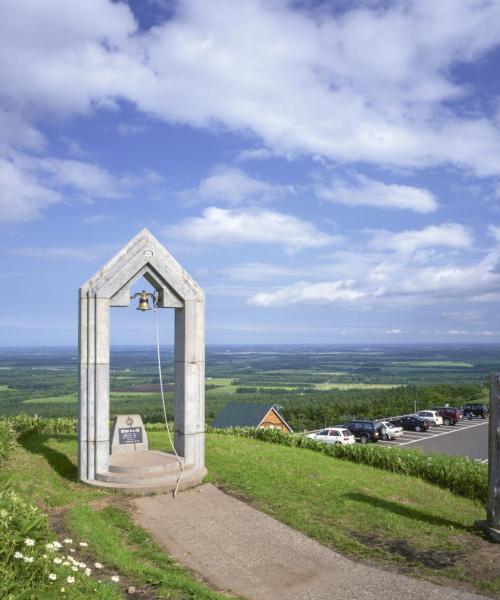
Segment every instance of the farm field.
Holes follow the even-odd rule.
[[[206,413],[208,425],[229,400],[277,404],[294,430],[312,429],[346,421],[354,417],[378,417],[404,413],[442,403],[458,406],[470,400],[487,400],[486,380],[489,373],[500,366],[500,345],[472,346],[228,346],[208,346],[206,356]],[[2,348],[0,352],[0,414],[7,415],[26,413],[44,416],[77,416],[77,355],[74,348]],[[118,347],[111,351],[111,415],[137,411],[148,421],[161,421],[162,414],[154,347]],[[163,373],[168,413],[173,417],[173,350],[165,346],[162,350]]]

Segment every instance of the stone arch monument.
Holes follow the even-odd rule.
[[[99,271],[79,289],[79,415],[78,424],[79,448],[78,471],[80,480],[96,485],[110,485],[114,487],[137,487],[137,481],[144,481],[149,478],[147,487],[164,489],[171,487],[167,475],[173,477],[174,459],[172,455],[155,452],[142,452],[139,466],[127,465],[127,455],[123,455],[121,467],[110,465],[110,394],[109,387],[110,325],[109,312],[111,307],[128,307],[130,303],[130,287],[143,276],[158,294],[157,308],[173,308],[175,312],[174,420],[175,426],[174,444],[178,454],[183,458],[186,485],[198,483],[206,473],[204,466],[205,418],[205,304],[203,290],[147,229],[143,229]]]

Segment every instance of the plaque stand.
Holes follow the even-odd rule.
[[[149,449],[147,434],[140,415],[135,414],[133,415],[118,415],[114,422],[111,433],[110,455],[138,452],[136,451],[148,451]]]

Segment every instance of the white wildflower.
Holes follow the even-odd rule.
[[[72,567],[72,571],[77,572],[78,570],[78,566],[74,565]]]
[[[27,546],[32,547],[35,545],[35,540],[32,539],[28,537],[24,540],[24,544]]]
[[[111,581],[115,582],[119,582],[120,578],[118,577],[120,576],[114,575],[110,577]]]
[[[70,562],[66,560],[67,561],[65,561],[61,564],[64,566],[69,566],[70,564]]]
[[[65,588],[63,587],[61,587],[60,590],[61,593],[65,593]]]
[[[70,538],[66,538],[63,540],[65,544],[72,544],[73,542],[74,541]]]
[[[33,556],[23,556],[23,558],[24,562],[29,563],[33,563],[34,561],[34,560]]]
[[[82,547],[87,547],[88,545],[88,543],[86,542],[81,542],[78,544]]]
[[[17,551],[14,554],[14,558],[17,559],[23,559],[24,557],[24,556],[21,552]]]
[[[53,547],[57,549],[61,548],[62,546],[62,544],[60,542],[56,541],[53,542]]]
[[[57,557],[53,559],[53,563],[56,564],[61,564],[63,562],[61,558]]]
[[[75,577],[73,576],[68,576],[66,579],[67,583],[70,583],[71,584],[75,582]]]
[[[85,569],[87,565],[83,562],[78,562],[80,563],[76,563],[79,567]]]
[[[46,548],[50,550],[56,549],[55,548],[52,542],[50,542],[46,544]]]
[[[95,568],[100,569],[104,568],[103,567],[103,565],[101,563],[97,562],[95,563],[94,564]]]
[[[71,547],[70,552],[74,553],[76,551],[73,547],[72,549]]]
[[[48,576],[49,580],[53,581],[57,580],[57,575],[53,573],[50,573]]]
[[[87,567],[85,570],[85,574],[86,576],[90,576],[91,572],[91,569]]]

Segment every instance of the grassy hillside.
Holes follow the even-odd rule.
[[[500,553],[498,547],[487,543],[473,526],[475,520],[484,517],[484,508],[478,501],[463,498],[414,477],[399,475],[371,467],[344,461],[305,449],[288,447],[230,435],[210,434],[207,438],[207,461],[210,481],[285,523],[326,545],[351,555],[443,583],[487,592],[493,597],[500,598]],[[195,581],[164,554],[144,531],[134,526],[119,495],[78,484],[76,477],[76,436],[72,434],[32,433],[24,433],[0,473],[0,487],[10,478],[13,487],[24,497],[39,504],[51,517],[53,526],[62,534],[87,540],[86,561],[99,560],[128,584],[152,586],[159,597],[186,598],[218,598],[222,597]],[[157,449],[167,450],[164,432],[149,432],[150,444]]]

